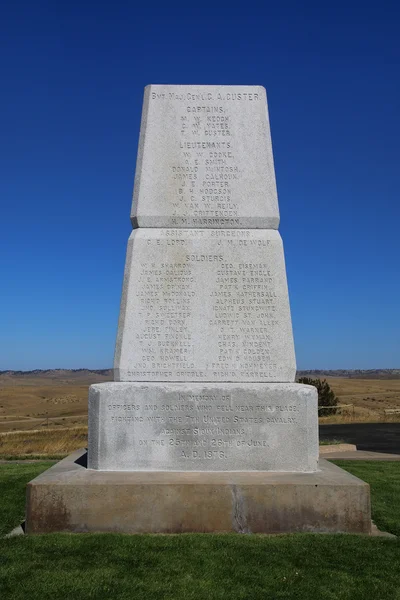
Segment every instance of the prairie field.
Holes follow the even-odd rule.
[[[400,421],[400,413],[394,414],[387,414],[385,410],[396,409],[400,409],[400,379],[365,379],[337,377],[331,377],[327,376],[320,379],[326,379],[333,390],[339,398],[339,404],[344,405],[349,404],[353,404],[353,406],[341,409],[339,414],[326,417],[320,417],[320,423],[368,422],[383,422]]]
[[[52,457],[59,458],[87,445],[87,426],[77,426],[79,427],[57,428],[44,428],[40,430],[31,430],[4,432],[0,434],[0,457],[8,459],[15,457]]]
[[[46,428],[66,428],[87,425],[87,402],[89,385],[111,380],[111,375],[106,375],[88,372],[52,371],[42,374],[0,374],[0,432],[34,430]]]
[[[47,429],[52,430],[83,427],[87,425],[87,406],[88,388],[90,384],[112,380],[112,373],[107,371],[99,373],[83,370],[78,372],[68,371],[54,371],[31,373],[0,373],[0,432],[24,432]],[[386,414],[384,409],[400,409],[400,378],[384,379],[335,377],[327,376],[327,380],[339,398],[341,404],[350,404],[354,406],[342,409],[335,415],[320,418],[320,423],[400,421],[400,414]]]

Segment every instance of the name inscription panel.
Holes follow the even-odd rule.
[[[145,91],[132,209],[132,221],[142,227],[249,228],[279,228],[279,213],[265,88],[258,86],[193,86],[149,85]]]
[[[317,436],[310,426],[310,418],[316,411],[317,396],[315,388],[293,384],[190,384],[166,384],[112,383],[92,386],[89,398],[89,417],[91,426],[99,435],[89,452],[90,460],[97,456],[100,469],[135,470],[301,470],[311,470],[318,456]],[[96,426],[96,419],[100,420],[101,426]],[[312,453],[307,452],[312,442]]]
[[[281,237],[276,230],[139,229],[134,231],[129,240],[115,362],[115,381],[220,381],[287,382],[294,381],[296,370],[284,259]]]

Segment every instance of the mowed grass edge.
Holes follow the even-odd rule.
[[[190,534],[166,536],[161,535],[67,534],[53,534],[45,536],[24,536],[0,540],[0,597],[7,600],[61,598],[79,600],[84,598],[151,599],[259,599],[263,598],[342,600],[400,600],[400,541],[396,540],[348,535],[323,535],[303,534],[274,536]],[[3,531],[12,529],[19,521],[24,511],[26,483],[53,463],[0,465],[0,521]],[[395,480],[400,478],[394,463],[357,463],[346,461],[346,468],[359,477],[362,466],[364,478],[371,484],[373,507],[390,507],[387,490],[396,495]],[[395,508],[393,515],[394,530],[399,524],[399,515]],[[343,467],[345,461],[335,461]]]

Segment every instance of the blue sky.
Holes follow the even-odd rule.
[[[298,368],[400,368],[399,190],[400,186],[400,46],[398,32],[400,5],[396,2],[339,2],[175,3],[100,2],[16,2],[2,7],[0,123],[1,130],[0,161],[1,236],[0,369],[103,368],[112,366],[126,245],[130,230],[129,216],[144,85],[151,83],[210,84],[255,84],[267,87],[281,216],[281,232],[284,239]]]

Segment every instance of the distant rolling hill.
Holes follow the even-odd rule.
[[[314,378],[329,377],[336,377],[358,379],[400,379],[400,369],[380,369],[358,370],[353,370],[342,369],[338,370],[317,370],[297,371],[297,377],[309,376]]]
[[[11,379],[18,378],[22,384],[24,379],[32,379],[34,378],[65,381],[69,380],[74,382],[91,383],[105,381],[109,381],[113,379],[113,369],[100,369],[96,370],[83,368],[81,369],[68,369],[34,370],[28,371],[6,370],[0,371],[0,378],[3,382],[6,377]],[[358,379],[400,379],[400,369],[375,369],[363,370],[340,369],[336,370],[299,370],[296,377],[308,376],[316,378],[327,377],[336,377]]]

